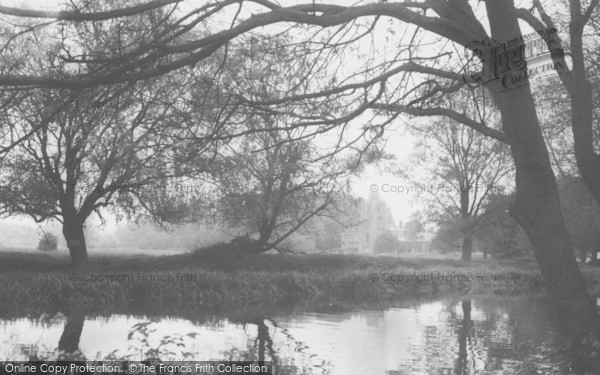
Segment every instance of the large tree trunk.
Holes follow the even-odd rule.
[[[266,221],[260,226],[259,231],[259,238],[256,242],[253,251],[255,253],[261,253],[271,249],[268,246],[269,241],[273,233],[274,226],[270,223],[275,221],[273,219],[272,221],[266,222]]]
[[[573,65],[572,72],[567,82],[570,98],[572,121],[571,126],[573,131],[575,156],[578,168],[585,183],[599,205],[600,205],[600,156],[595,151],[594,143],[595,139],[593,128],[593,97],[592,86],[586,75],[582,37],[583,33],[583,25],[580,19],[575,19],[569,25],[571,37],[571,54]]]
[[[529,85],[525,85],[512,90],[494,93],[494,98],[502,114],[503,128],[508,137],[516,169],[516,198],[510,212],[525,231],[534,249],[535,256],[539,265],[545,286],[554,295],[558,305],[559,317],[573,337],[581,337],[585,330],[589,330],[596,316],[594,307],[586,289],[586,284],[580,272],[562,215],[558,189],[535,109],[535,105]],[[496,40],[505,41],[520,35],[513,0],[485,0],[493,36]]]
[[[76,219],[65,218],[63,225],[63,234],[67,243],[71,259],[72,265],[78,267],[87,261],[88,257],[83,226],[82,222]]]

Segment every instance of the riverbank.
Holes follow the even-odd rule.
[[[272,305],[303,301],[325,301],[330,304],[384,305],[408,299],[444,296],[541,294],[544,290],[534,259],[525,259],[506,261],[479,261],[469,262],[428,259],[405,259],[397,257],[371,257],[355,255],[289,255],[265,254],[242,258],[202,257],[192,254],[165,256],[130,256],[92,257],[86,267],[76,271],[70,270],[67,259],[49,254],[32,254],[4,253],[0,256],[0,311],[10,314],[18,314],[69,310],[75,308],[96,312],[124,310],[149,311],[166,315],[179,315],[206,307]],[[600,290],[600,269],[581,265],[591,291]]]

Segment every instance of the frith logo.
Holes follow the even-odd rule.
[[[528,84],[530,78],[546,76],[553,73],[562,73],[568,71],[567,61],[571,56],[562,48],[555,27],[533,33],[501,43],[493,39],[487,38],[482,41],[473,41],[467,45],[467,53],[473,52],[464,70],[463,77],[466,83],[472,85],[483,85],[494,92],[499,92],[514,89]]]

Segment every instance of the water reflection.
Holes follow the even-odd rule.
[[[63,332],[58,343],[58,350],[68,353],[73,353],[79,351],[79,346],[80,338],[82,333],[85,317],[81,312],[75,312],[68,315]]]
[[[456,374],[464,374],[468,373],[468,338],[470,337],[471,319],[471,314],[472,304],[471,300],[463,300],[461,303],[463,316],[460,328],[458,334],[458,356],[455,369]]]
[[[88,359],[112,357],[140,359],[161,343],[164,337],[170,335],[172,340],[180,340],[184,345],[180,352],[174,352],[174,347],[180,348],[175,341],[168,342],[163,350],[153,350],[161,356],[174,353],[174,358],[181,358],[185,355],[198,360],[217,359],[273,361],[277,374],[452,374],[459,375],[492,374],[570,374],[570,359],[562,341],[551,303],[543,299],[495,298],[476,300],[446,300],[421,303],[377,311],[323,312],[316,311],[293,314],[239,314],[234,318],[214,317],[196,321],[165,317],[150,323],[146,317],[119,315],[104,317],[86,317],[77,313],[45,319],[20,318],[0,321],[0,360],[30,358],[32,353],[50,353],[55,350],[70,352],[79,350]],[[147,335],[145,342],[136,334]]]

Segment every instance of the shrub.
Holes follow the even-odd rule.
[[[43,234],[38,243],[37,249],[40,251],[53,251],[57,250],[58,241],[58,237],[55,234],[43,232]]]
[[[374,249],[376,253],[393,253],[397,252],[401,244],[399,240],[391,232],[387,231],[380,234],[376,237],[374,245]]]

